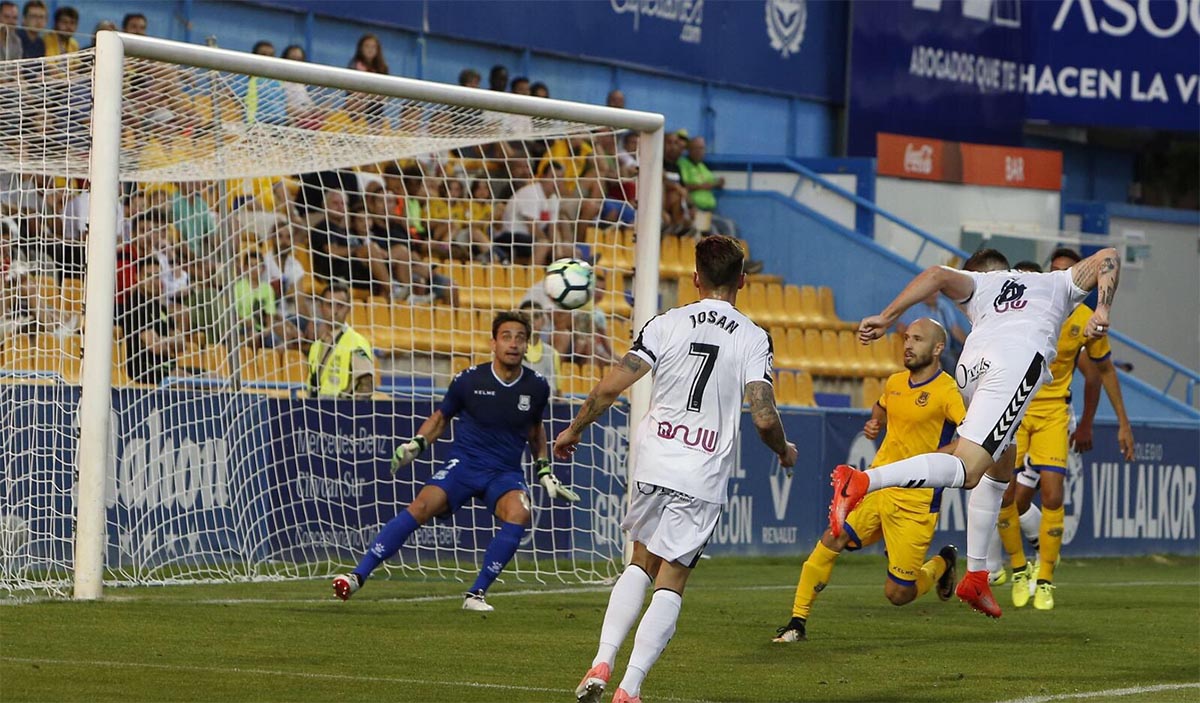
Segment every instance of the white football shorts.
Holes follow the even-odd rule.
[[[958,435],[981,446],[990,453],[995,462],[1011,443],[1030,403],[1048,376],[1046,362],[1041,353],[1026,354],[1014,353],[1009,349],[1004,353],[990,353],[986,349],[974,354],[962,356],[956,369],[955,378],[967,408],[966,416],[958,428]]]
[[[698,499],[675,490],[637,481],[628,511],[622,523],[622,529],[628,532],[633,540],[644,544],[649,552],[667,561],[674,561],[690,568],[694,567],[715,530],[722,511],[722,505]]]

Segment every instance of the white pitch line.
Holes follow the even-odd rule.
[[[1182,684],[1165,684],[1096,691],[1038,696],[1033,696],[1008,700],[1000,703],[1048,703],[1053,701],[1076,700],[1106,697],[1118,697],[1173,690],[1194,689],[1200,689],[1200,683],[1186,683]]]
[[[13,657],[0,656],[0,661],[21,664],[52,665],[107,668],[115,667],[181,672],[252,675],[299,679],[399,684],[539,693],[546,693],[565,696],[573,695],[573,690],[553,688],[487,683],[471,681],[451,681],[363,675],[333,674],[253,668],[161,664],[140,662],[100,661]],[[673,701],[677,703],[713,703],[710,701],[670,697],[657,697],[663,700]]]

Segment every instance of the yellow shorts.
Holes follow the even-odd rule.
[[[890,488],[869,493],[857,507],[847,516],[845,523],[850,539],[847,549],[854,550],[873,544],[883,538],[888,559],[888,576],[900,585],[915,586],[918,572],[923,564],[937,524],[938,513],[916,512],[903,506],[896,498],[895,492],[909,489]]]
[[[1016,434],[1017,457],[1016,465],[1019,469],[1025,465],[1028,456],[1028,464],[1036,470],[1047,470],[1059,473],[1065,473],[1069,446],[1069,431],[1070,409],[1066,402],[1056,401],[1052,403],[1034,403],[1028,410]]]

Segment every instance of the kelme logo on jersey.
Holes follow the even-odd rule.
[[[1011,310],[1019,310],[1023,308],[1027,305],[1028,301],[1022,299],[1026,290],[1026,286],[1017,282],[1015,279],[1010,279],[1005,282],[1001,291],[994,301],[994,308],[999,314]]]
[[[659,421],[657,429],[657,435],[662,438],[680,441],[690,448],[698,448],[708,453],[714,452],[717,446],[718,431],[704,428],[691,428],[684,424],[674,424],[664,421]]]
[[[790,55],[798,53],[805,34],[807,18],[807,9],[805,0],[766,0],[765,7],[767,32],[772,48],[780,52],[782,57],[786,58]]]
[[[530,410],[531,406],[531,396],[523,394],[519,396],[517,407],[518,411],[526,411]]]

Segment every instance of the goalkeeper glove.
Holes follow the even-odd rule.
[[[400,468],[409,464],[428,448],[428,442],[422,435],[416,435],[396,448],[391,459],[391,473],[394,475]]]
[[[540,458],[534,461],[538,479],[551,498],[560,498],[569,503],[576,503],[579,499],[579,495],[563,484],[552,472],[549,459]]]

